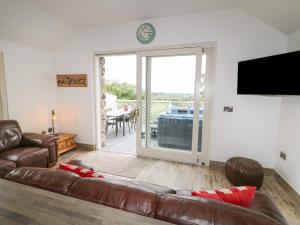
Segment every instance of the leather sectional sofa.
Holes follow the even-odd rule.
[[[12,168],[28,166],[33,167],[47,167],[54,166],[58,160],[57,151],[57,137],[53,136],[33,133],[23,133],[17,121],[11,120],[0,120],[0,177],[3,177],[4,173]]]
[[[250,208],[245,208],[225,203],[203,198],[193,197],[188,190],[176,190],[138,181],[124,179],[112,176],[106,176],[103,178],[82,178],[78,175],[74,173],[58,169],[51,169],[27,167],[23,167],[1,173],[6,173],[4,179],[69,196],[130,212],[180,225],[265,225],[287,225],[287,223],[276,206],[270,198],[260,192],[257,193]]]

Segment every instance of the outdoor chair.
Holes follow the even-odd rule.
[[[125,123],[127,124],[130,134],[133,127],[135,131],[136,127],[136,109],[134,109],[130,111],[129,116],[128,114],[125,118]],[[120,128],[123,121],[123,117],[118,117],[117,119],[117,123],[118,121]]]

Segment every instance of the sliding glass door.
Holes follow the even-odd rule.
[[[206,96],[205,95],[206,71],[207,56],[204,52],[202,47],[189,48],[148,51],[138,53],[137,58],[137,101],[138,105],[137,154],[140,155],[166,159],[170,160],[194,163],[198,161],[205,162],[207,161],[205,145],[205,105]]]

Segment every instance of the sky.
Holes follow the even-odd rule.
[[[176,93],[188,93],[193,94],[194,90],[196,59],[196,55],[191,55],[187,56],[152,57],[151,74],[151,92]],[[126,82],[132,84],[136,84],[136,55],[119,55],[117,56],[111,56],[105,57],[106,61],[105,66],[105,78],[110,81],[115,80],[122,82]],[[205,71],[204,67],[201,72]]]

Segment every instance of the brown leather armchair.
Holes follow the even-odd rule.
[[[15,163],[16,167],[30,166],[31,167],[50,167],[55,165],[57,161],[58,157],[57,152],[57,137],[48,135],[33,133],[23,133],[17,121],[13,120],[0,120],[0,162],[7,161]]]

